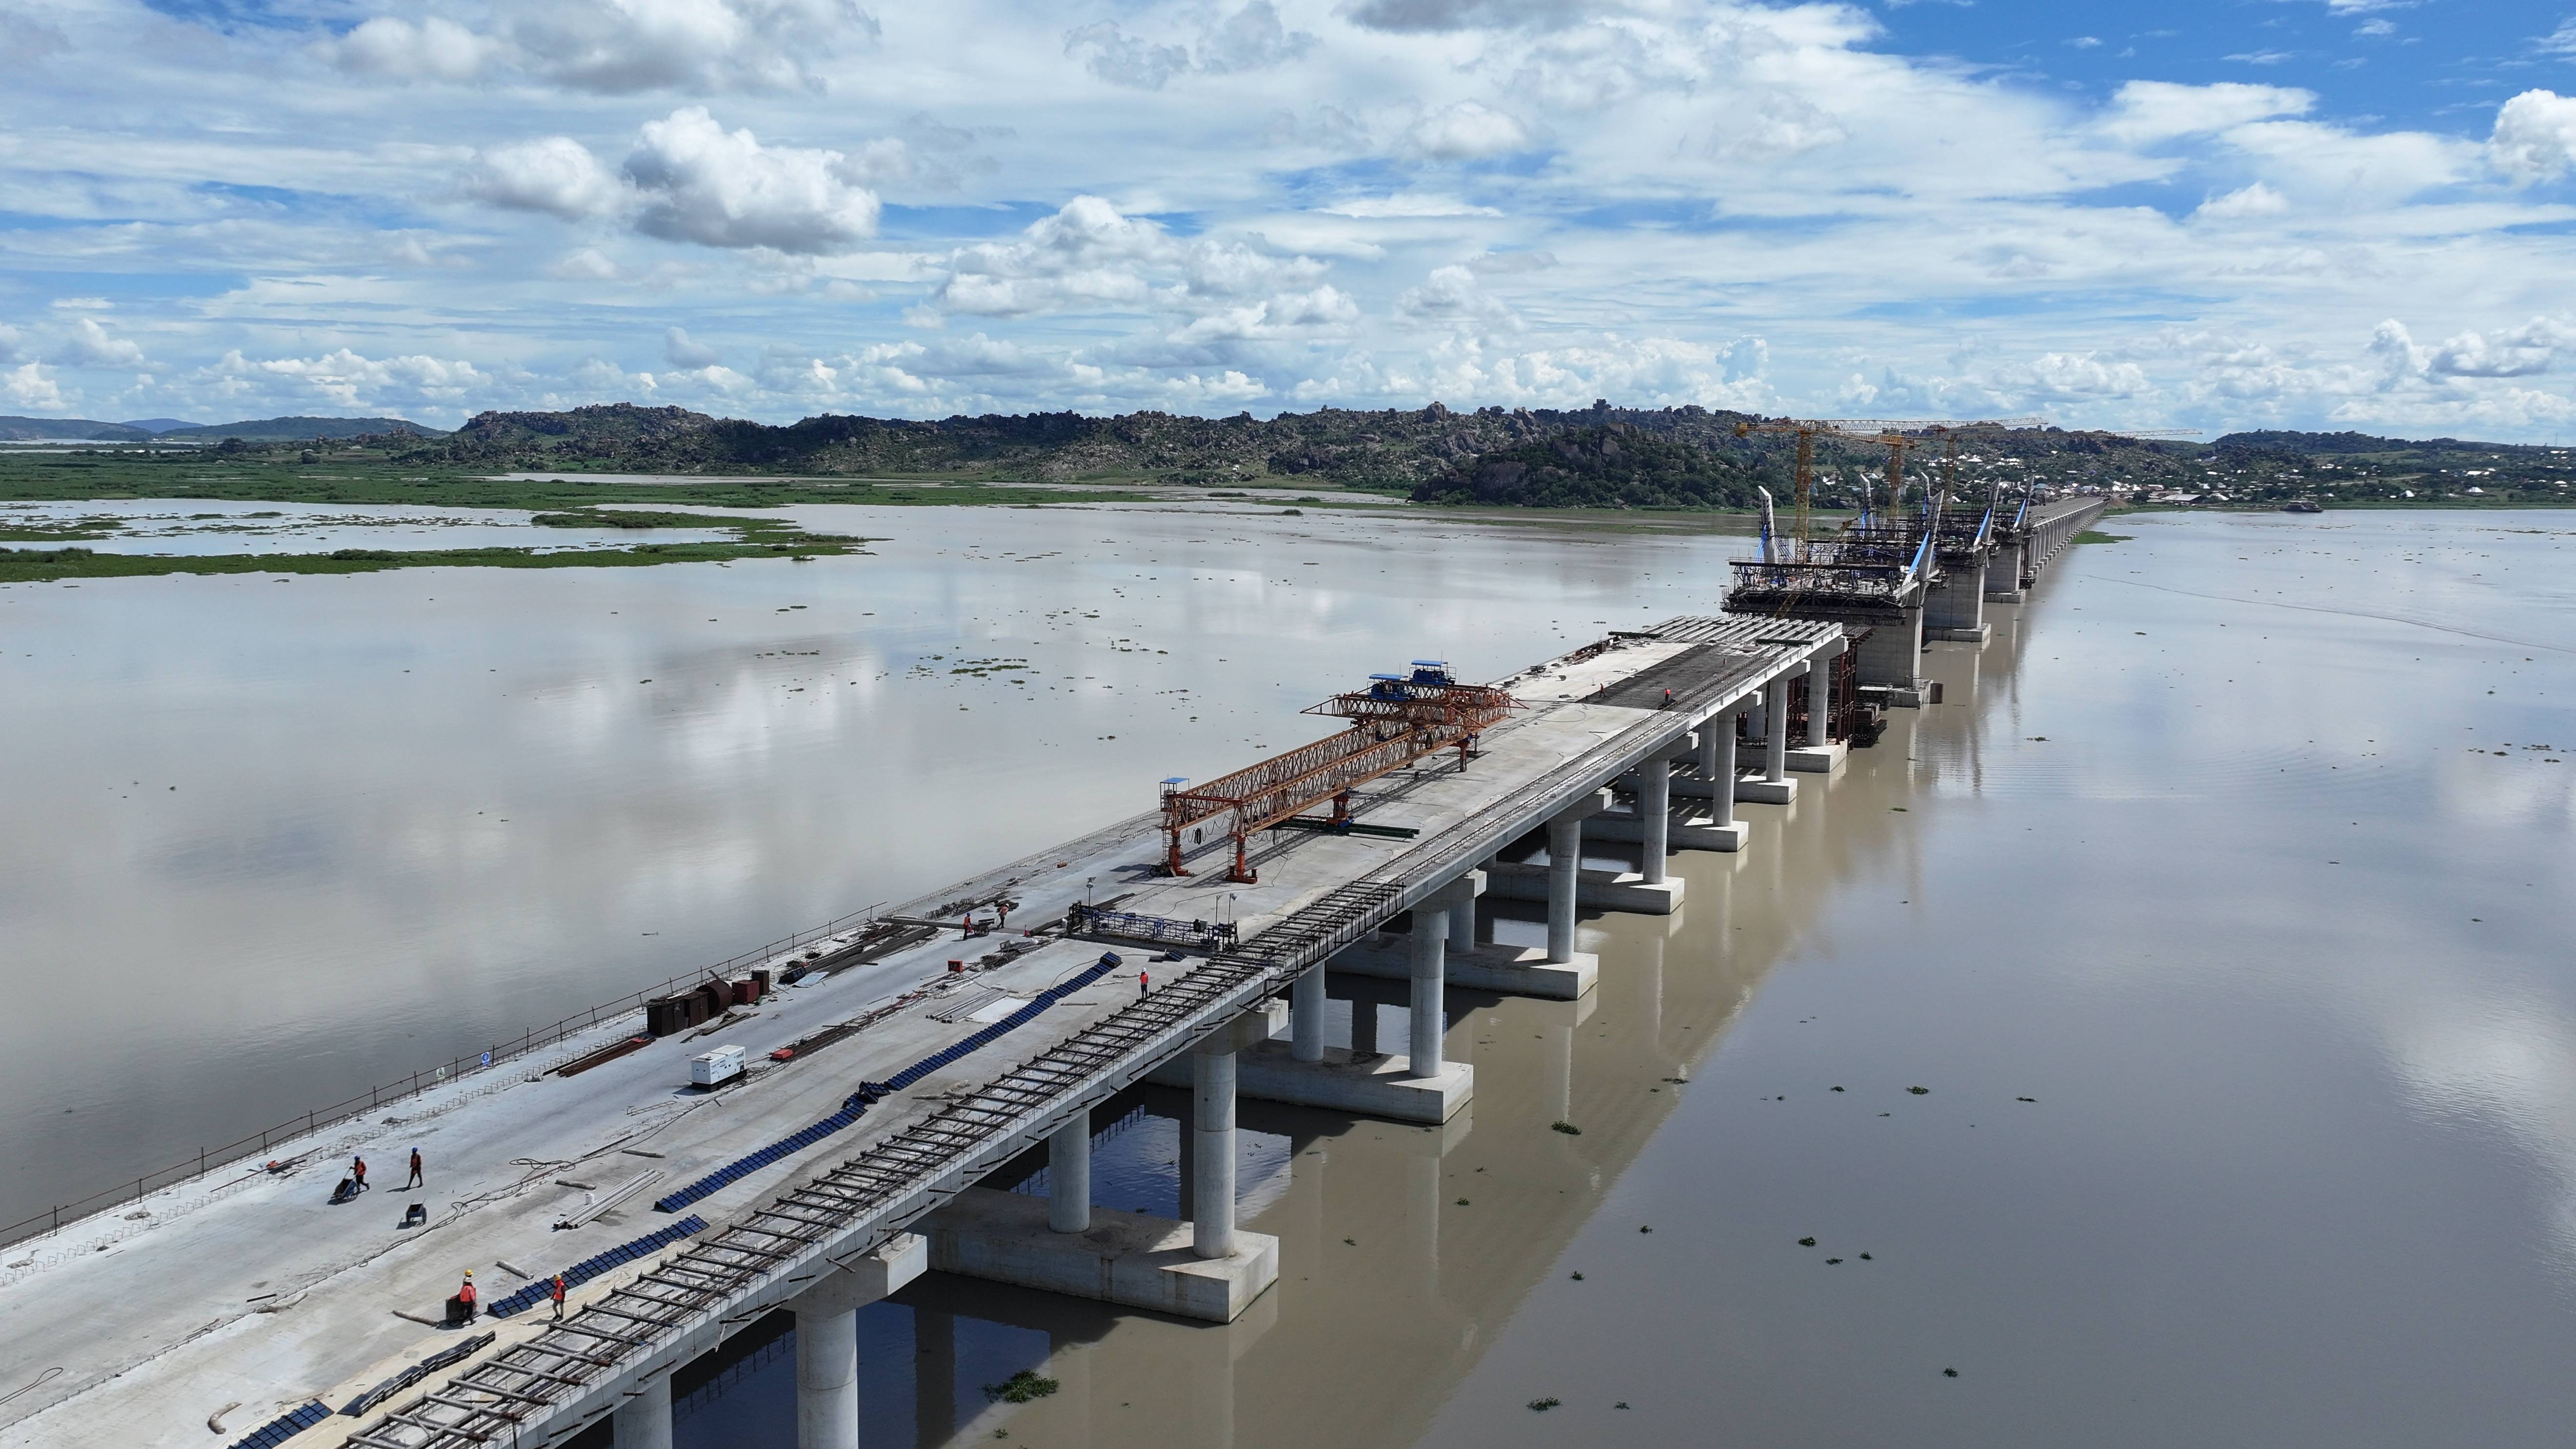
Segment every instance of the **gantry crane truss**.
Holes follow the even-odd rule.
[[[1229,835],[1235,847],[1228,881],[1254,883],[1258,878],[1247,857],[1250,835],[1329,802],[1331,826],[1349,822],[1351,794],[1359,786],[1444,750],[1456,748],[1462,770],[1482,733],[1521,705],[1502,689],[1449,681],[1445,670],[1417,667],[1412,676],[1380,675],[1369,688],[1338,695],[1303,711],[1349,719],[1347,730],[1189,789],[1181,780],[1165,782],[1162,805],[1167,848],[1162,870],[1172,876],[1185,876],[1184,837],[1213,825]]]

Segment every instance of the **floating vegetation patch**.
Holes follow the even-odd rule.
[[[1056,1393],[1060,1387],[1059,1381],[1024,1369],[999,1384],[983,1386],[982,1391],[990,1401],[1024,1404]]]

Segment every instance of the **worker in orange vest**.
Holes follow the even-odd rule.
[[[355,1156],[351,1170],[351,1177],[358,1190],[362,1191],[366,1189],[366,1165],[362,1156]]]
[[[465,1270],[462,1285],[456,1297],[463,1310],[463,1316],[469,1323],[478,1316],[477,1292],[471,1270]]]
[[[567,1286],[566,1279],[560,1272],[553,1277],[550,1286],[550,1294],[553,1305],[553,1317],[559,1321],[563,1315]]]
[[[1140,999],[1150,996],[1150,983],[1149,974],[1141,968],[1138,976],[1140,991]]]

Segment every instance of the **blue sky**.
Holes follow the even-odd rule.
[[[0,0],[0,411],[107,418],[389,412],[449,426],[479,410],[634,400],[779,421],[823,411],[909,415],[1050,409],[1266,413],[1319,406],[1686,404],[1838,416],[2040,415],[2085,425],[2341,428],[2537,439],[2576,436],[2576,10],[2455,0],[2256,0],[2078,7],[2010,0],[1785,6],[1713,0],[1192,0],[1182,4],[960,0],[899,10],[850,0],[287,0]]]

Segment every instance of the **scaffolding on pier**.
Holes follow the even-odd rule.
[[[1357,787],[1441,751],[1456,749],[1461,770],[1474,755],[1477,738],[1519,705],[1507,692],[1490,686],[1463,684],[1453,680],[1444,661],[1422,660],[1407,674],[1379,674],[1366,688],[1337,695],[1302,712],[1349,719],[1349,729],[1196,786],[1181,778],[1163,781],[1162,807],[1166,848],[1162,873],[1185,877],[1184,835],[1196,843],[1212,826],[1230,837],[1235,848],[1228,880],[1251,884],[1258,879],[1247,854],[1250,836],[1329,802],[1332,814],[1320,824],[1329,829],[1349,827],[1351,796]]]

